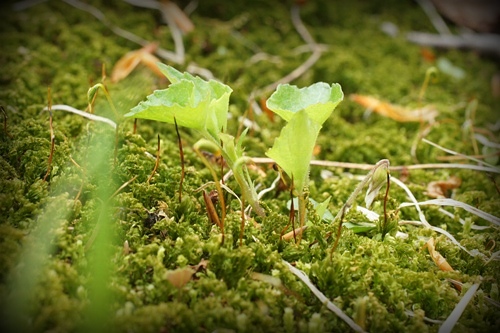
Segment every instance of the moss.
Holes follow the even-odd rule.
[[[480,289],[457,323],[456,331],[494,331],[499,327],[498,310],[487,302],[485,296],[498,300],[499,261],[484,262],[498,251],[498,227],[477,231],[469,226],[492,224],[459,208],[444,207],[456,217],[446,217],[435,207],[421,207],[430,224],[448,230],[474,257],[430,229],[408,225],[395,227],[382,241],[380,230],[356,235],[345,227],[331,261],[329,256],[337,225],[310,214],[311,224],[299,245],[291,241],[280,241],[280,233],[289,222],[288,191],[282,187],[266,194],[261,200],[267,217],[250,216],[240,248],[240,204],[228,194],[225,239],[221,246],[221,230],[208,219],[200,188],[213,179],[191,148],[198,136],[191,130],[181,129],[186,165],[182,199],[179,203],[180,162],[174,126],[141,119],[134,134],[132,121],[122,121],[116,134],[106,126],[63,111],[54,111],[55,150],[49,179],[42,181],[47,170],[50,147],[49,114],[41,111],[47,104],[47,86],[51,87],[53,104],[66,104],[84,110],[88,106],[87,89],[102,80],[102,65],[108,74],[121,55],[140,46],[115,35],[105,24],[63,2],[48,1],[19,12],[1,11],[0,102],[6,111],[8,135],[0,129],[0,294],[6,299],[29,238],[43,222],[53,217],[58,224],[47,244],[53,244],[47,265],[42,268],[30,312],[33,331],[77,331],[89,302],[89,247],[102,203],[95,193],[112,183],[114,198],[109,202],[114,230],[110,262],[117,268],[108,282],[114,297],[112,320],[117,331],[146,332],[171,331],[305,332],[349,330],[346,324],[330,311],[281,262],[285,259],[304,271],[325,295],[368,331],[437,331],[440,326],[424,321],[423,316],[444,321],[469,286],[482,279]],[[411,108],[433,103],[440,114],[425,138],[464,154],[477,154],[463,125],[467,120],[466,105],[474,98],[478,102],[474,125],[482,134],[495,119],[495,100],[490,91],[490,79],[499,68],[497,61],[469,51],[433,50],[436,57],[445,57],[466,71],[466,78],[459,82],[441,73],[431,80],[422,102],[418,98],[426,70],[434,65],[421,56],[421,47],[406,42],[403,35],[410,30],[433,31],[430,23],[416,3],[351,1],[333,6],[320,2],[308,2],[300,8],[302,20],[317,42],[329,45],[315,65],[293,83],[302,86],[318,81],[339,82],[346,94],[362,93]],[[175,67],[184,70],[191,61],[210,70],[216,77],[233,88],[228,129],[235,135],[239,117],[249,109],[249,93],[286,75],[308,58],[309,54],[295,52],[304,43],[291,24],[289,9],[292,1],[258,1],[246,8],[237,2],[202,1],[191,16],[197,29],[185,35],[186,63]],[[448,154],[422,142],[417,143],[415,157],[409,152],[424,127],[416,123],[399,123],[375,113],[366,117],[364,108],[346,98],[320,131],[316,159],[371,164],[388,157],[393,165],[437,162]],[[463,184],[451,192],[453,198],[498,216],[498,176],[467,170],[431,169],[393,172],[393,176],[402,179],[419,201],[427,200],[426,189],[430,181],[459,177]],[[157,40],[162,48],[172,50],[171,34],[156,12],[119,1],[95,1],[88,2],[103,12],[109,22],[149,40]],[[319,202],[331,197],[328,209],[335,216],[359,182],[354,176],[367,174],[358,170],[312,166],[309,196]],[[115,83],[103,79],[118,113],[122,115],[153,91],[168,84],[140,64],[125,80]],[[283,126],[283,121],[255,111],[247,114],[261,129],[251,131],[243,144],[247,155],[263,157]],[[409,200],[405,192],[392,184],[387,205],[395,221],[420,219],[414,207],[397,208]],[[167,271],[194,266],[196,273],[182,288],[176,288],[166,280]],[[430,236],[436,239],[436,249],[455,270],[442,273],[423,246]],[[269,165],[260,166],[265,175],[251,169],[251,176],[261,190],[270,186],[278,174]],[[112,107],[100,91],[93,107],[96,114],[114,118]],[[394,39],[379,32],[379,25],[386,20],[397,24],[401,32]],[[117,150],[97,162],[94,158],[107,141],[117,139]],[[254,278],[253,273],[268,274],[282,281],[280,287]],[[158,133],[161,139],[160,160],[156,174],[147,182],[155,164]],[[367,218],[351,209],[344,220],[361,223]],[[447,280],[458,280],[465,284],[461,294]],[[250,58],[261,51],[271,57],[256,62]],[[382,214],[380,194],[371,209]],[[225,184],[239,193],[232,177]],[[406,240],[395,237],[395,230],[406,233]],[[321,171],[330,170],[333,176],[323,179]],[[464,227],[458,221],[459,216],[467,221]],[[362,194],[355,204],[364,205]]]

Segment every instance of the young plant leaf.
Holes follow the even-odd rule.
[[[323,82],[317,82],[308,87],[301,88],[287,84],[279,85],[277,89],[266,102],[268,108],[279,115],[289,123],[282,130],[280,135],[266,155],[274,160],[289,176],[294,178],[294,186],[300,196],[308,179],[309,165],[316,140],[322,125],[330,115],[343,98],[343,93],[339,84],[329,85]]]
[[[332,84],[331,86],[324,82],[319,82],[307,87],[299,88],[297,86],[286,84],[279,85],[275,91],[266,102],[268,108],[279,115],[285,120],[289,122],[295,113],[304,110],[309,118],[319,124],[323,124],[331,114],[335,108],[343,99],[343,93],[339,84]]]
[[[365,197],[365,204],[368,209],[373,202],[373,201],[379,192],[383,185],[387,183],[388,171],[388,165],[383,165],[376,170],[371,178],[369,182],[368,188]]]
[[[274,160],[288,175],[294,179],[294,186],[298,193],[302,194],[308,179],[309,167],[310,161],[312,157],[312,151],[321,127],[321,125],[310,119],[305,110],[300,110],[289,121],[282,130],[280,135],[275,141],[273,147],[266,152],[266,155]]]
[[[173,124],[175,116],[178,125],[195,129],[210,135],[216,139],[223,128],[227,127],[227,116],[229,101],[229,97],[232,91],[230,87],[214,80],[206,81],[198,77],[195,77],[188,73],[180,73],[172,67],[159,63],[158,66],[171,82],[171,84],[167,89],[157,90],[147,97],[146,101],[141,102],[128,113],[124,117],[130,117],[147,119],[161,121]]]

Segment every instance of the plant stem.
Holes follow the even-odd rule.
[[[306,206],[307,200],[306,196],[303,192],[298,195],[298,205],[299,203],[298,210],[299,218],[300,228],[304,227],[307,217],[307,210]],[[297,244],[301,244],[300,243],[302,237],[302,233],[300,233],[297,240]]]

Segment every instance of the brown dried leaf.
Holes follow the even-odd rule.
[[[423,248],[427,248],[431,257],[437,266],[443,271],[453,271],[453,268],[448,264],[446,260],[435,248],[435,239],[431,237],[424,246]]]
[[[196,271],[189,267],[184,267],[186,268],[182,268],[170,271],[167,272],[165,278],[174,286],[178,288],[181,288],[187,284],[191,279],[195,272]]]
[[[291,231],[283,235],[282,238],[284,240],[290,240],[294,238],[294,230]],[[297,236],[301,234],[306,230],[308,226],[306,225],[295,229],[295,235]]]
[[[136,68],[139,63],[142,63],[147,66],[157,75],[161,77],[165,77],[158,68],[156,63],[160,61],[157,57],[152,54],[158,46],[156,43],[151,43],[138,50],[131,51],[127,53],[121,58],[117,62],[114,67],[111,74],[111,78],[112,82],[118,82],[126,77]]]
[[[430,106],[424,107],[419,109],[411,110],[398,105],[391,104],[380,100],[374,97],[365,95],[351,94],[350,97],[353,101],[383,116],[388,117],[399,122],[424,122],[433,123],[438,114],[437,110]]]
[[[433,181],[428,184],[425,194],[433,198],[444,198],[448,197],[446,193],[450,190],[458,188],[461,184],[461,179],[455,176],[451,176],[448,180]]]

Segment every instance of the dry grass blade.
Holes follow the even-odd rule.
[[[115,129],[117,128],[117,124],[113,121],[111,119],[99,116],[80,110],[77,109],[67,105],[53,105],[50,110],[57,110],[70,112],[82,116],[91,120],[97,121],[105,123],[109,125]],[[48,107],[44,107],[43,111],[48,111]]]
[[[306,274],[302,271],[296,268],[286,261],[283,260],[283,263],[288,267],[291,272],[304,282],[313,293],[319,300],[322,304],[326,305],[327,308],[338,316],[348,324],[354,331],[359,332],[366,332],[338,307],[333,303],[320,291],[313,285]]]
[[[438,333],[450,333],[460,317],[468,304],[472,299],[476,292],[479,287],[480,283],[477,283],[472,285],[462,298],[456,306],[452,312],[441,326],[439,329]]]
[[[443,198],[441,199],[437,199],[429,200],[421,202],[418,202],[418,205],[434,205],[445,206],[458,207],[463,209],[496,225],[500,227],[500,218],[488,213],[478,209],[465,203],[453,199],[447,198]],[[411,203],[402,203],[399,207],[401,208],[410,206],[417,205],[417,203],[413,202]]]
[[[495,172],[499,173],[500,172],[500,168],[499,168],[484,161],[475,158],[471,156],[465,155],[443,147],[426,139],[422,139],[425,143],[429,144],[443,151],[453,155],[460,156],[466,159],[485,165],[489,167],[498,170]]]

